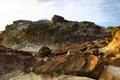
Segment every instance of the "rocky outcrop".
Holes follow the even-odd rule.
[[[116,56],[106,56],[102,53],[99,50],[99,48],[106,46],[108,43],[108,41],[104,40],[98,40],[100,41],[89,42],[81,43],[83,44],[78,43],[74,44],[70,43],[68,44],[64,44],[59,47],[59,50],[52,50],[51,54],[52,56],[53,57],[46,56],[48,57],[42,57],[42,59],[38,61],[34,64],[34,69],[33,71],[38,74],[62,74],[73,75],[89,77],[91,78],[98,79],[102,71],[104,70],[107,65],[114,64],[112,63]]]
[[[106,47],[99,49],[104,52],[105,52],[105,54],[106,56],[110,54],[114,54],[115,55],[119,54],[120,50],[120,30],[117,29],[115,33],[114,31],[114,35],[112,40]]]
[[[66,20],[62,17],[58,15],[54,15],[51,20],[52,24],[61,23],[67,22],[67,20]]]
[[[29,79],[29,78],[31,74],[31,77],[36,79],[37,76],[40,79],[44,78],[43,77],[38,75],[46,74],[50,74],[48,76],[51,78],[50,76],[52,75],[56,76],[57,75],[56,79],[64,79],[59,77],[63,76],[63,74],[68,76],[65,77],[70,77],[69,74],[70,75],[81,76],[88,77],[95,79],[102,78],[100,74],[102,73],[105,68],[105,66],[112,64],[110,65],[117,65],[112,63],[113,61],[114,60],[110,59],[112,57],[104,57],[104,55],[100,54],[98,49],[101,47],[106,45],[107,44],[106,40],[100,40],[102,41],[86,42],[82,44],[66,44],[60,46],[58,51],[53,51],[53,52],[47,47],[42,47],[39,52],[41,53],[38,55],[36,53],[35,57],[37,55],[37,58],[40,60],[34,61],[35,56],[34,58],[31,53],[27,52],[20,51],[9,49],[11,48],[6,48],[2,46],[1,45],[0,52],[1,52],[0,56],[0,61],[2,61],[2,63],[0,63],[0,69],[2,74],[4,74],[15,71],[17,69],[28,72],[32,71],[32,67],[34,73],[26,74],[20,75],[12,76],[14,77],[9,79],[11,80],[14,79],[18,80],[23,79]],[[81,78],[76,77],[72,78],[72,76],[71,78],[77,80],[78,79],[85,79],[80,77]],[[115,63],[119,61],[116,58]],[[14,66],[8,66],[12,64]],[[43,55],[45,56],[41,56],[41,54]],[[70,78],[66,78],[66,79],[70,79]],[[46,53],[45,55],[43,54]],[[53,56],[48,56],[51,55]],[[46,76],[45,78],[47,78]],[[61,76],[58,76],[59,75]],[[53,77],[52,78],[53,80]]]
[[[112,40],[107,46],[100,49],[103,53],[104,51],[104,57],[106,57],[107,61],[107,65],[102,72],[99,78],[99,80],[120,80],[120,28],[115,28],[112,32],[113,39]]]
[[[35,22],[23,20],[14,21],[13,24],[7,25],[5,30],[1,32],[0,37],[1,39],[0,43],[5,46],[13,48],[12,47],[15,45],[20,45],[15,47],[17,48],[15,49],[19,49],[20,46],[21,48],[21,43],[24,43],[26,41],[29,43],[34,44],[38,43],[40,44],[49,45],[47,46],[56,45],[61,45],[63,43],[82,43],[87,41],[91,41],[101,39],[105,39],[107,37],[111,37],[110,32],[106,32],[106,29],[100,26],[99,26],[92,22],[85,21],[81,22],[73,21],[68,21],[63,18],[63,17],[56,15],[54,15],[51,20],[52,21],[46,20],[45,20],[33,21]]]
[[[44,74],[49,76],[47,77],[45,76],[46,79],[51,79],[56,78],[53,76],[57,76],[57,79],[66,79],[76,79],[74,80],[81,79],[78,77],[74,77],[76,76],[80,76],[89,77],[95,79],[114,79],[112,78],[106,78],[101,74],[106,74],[107,77],[107,70],[111,70],[115,71],[113,67],[109,66],[111,65],[119,68],[119,64],[115,64],[120,62],[119,61],[119,52],[119,45],[120,31],[118,30],[117,30],[111,34],[115,37],[113,39],[110,44],[109,42],[111,39],[111,35],[109,31],[106,31],[106,29],[100,26],[99,26],[92,22],[85,21],[81,22],[73,21],[68,21],[63,18],[63,17],[56,15],[54,15],[51,20],[51,21],[47,20],[43,20],[35,21],[36,22],[22,20],[14,21],[12,25],[7,25],[6,28],[0,35],[1,44],[5,46],[11,47],[11,48],[7,48],[2,46],[0,46],[0,73],[1,75],[9,73],[14,71],[19,70],[23,71],[22,76],[17,76],[20,80],[25,78],[26,79],[34,78],[37,77],[38,79],[42,79]],[[31,51],[31,53],[29,52],[19,51],[24,50]],[[32,72],[28,74],[27,74],[23,72]],[[14,79],[17,80],[17,78],[11,78],[10,80]],[[16,49],[20,49],[19,50],[15,50],[11,49],[12,48]],[[108,47],[102,48],[107,45],[108,43]],[[113,76],[115,79],[119,77]],[[75,75],[71,77],[69,75]],[[42,47],[44,46],[49,46],[47,47]],[[110,52],[104,52],[106,51],[104,50],[108,51]],[[70,77],[71,78],[66,78],[66,77]],[[50,47],[53,46],[55,47]]]
[[[34,72],[38,74],[39,72],[39,74],[42,73],[46,73],[53,74],[54,72],[58,74],[68,74],[72,75],[70,74],[74,75],[85,76],[93,78],[98,78],[99,75],[101,71],[104,67],[105,64],[100,60],[99,61],[99,57],[92,55],[85,54],[81,53],[77,54],[67,55],[61,55],[54,58],[54,59],[42,62],[42,61],[35,63],[34,68]]]
[[[32,71],[33,61],[34,63],[34,58],[30,52],[19,51],[10,49],[11,48],[7,48],[3,46],[0,46],[0,75],[1,75],[12,72],[13,71],[18,69],[22,70],[26,72],[31,72]]]
[[[52,51],[51,53],[52,57],[47,56],[47,59],[46,57],[42,57],[44,58],[38,61],[34,64],[34,69],[33,71],[38,74],[42,73],[47,74],[54,74],[52,73],[60,74],[75,75],[80,76],[84,76],[93,78],[97,79],[99,76],[101,72],[106,64],[105,58],[101,56],[103,56],[103,55],[99,53],[98,48],[106,45],[105,42],[105,41],[97,41],[95,42],[88,42],[81,44],[65,44],[60,46],[59,49],[59,50]],[[99,44],[98,46],[98,42],[100,42],[99,43]]]

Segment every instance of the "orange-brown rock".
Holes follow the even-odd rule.
[[[114,36],[111,42],[105,47],[101,48],[101,51],[105,52],[105,56],[108,56],[106,55],[111,56],[111,53],[114,54],[113,57],[114,55],[117,56],[115,55],[120,53],[120,30],[116,30],[118,31],[114,32]]]
[[[66,54],[60,55],[55,57],[54,59],[44,62],[41,65],[41,62],[36,62],[34,65],[34,72],[37,73],[47,73],[52,74],[54,72],[59,73],[70,74],[82,76],[86,76],[94,78],[97,78],[98,77],[100,73],[103,68],[104,65],[98,57],[96,56],[83,53],[78,53],[80,54],[68,54],[70,55]]]

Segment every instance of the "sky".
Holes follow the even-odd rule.
[[[54,14],[59,15],[60,15],[64,17],[64,18],[68,20],[79,21],[89,21],[94,22],[99,25],[104,26],[112,26],[110,25],[116,26],[120,25],[120,0],[0,0],[0,30],[4,30],[6,25],[11,24],[12,24],[13,21],[18,20],[29,20],[36,21],[42,19],[46,19],[50,20]]]

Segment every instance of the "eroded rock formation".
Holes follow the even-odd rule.
[[[104,39],[111,36],[110,33],[111,32],[106,32],[106,29],[100,26],[99,26],[92,22],[85,21],[81,22],[73,21],[68,21],[63,18],[63,17],[56,15],[54,15],[51,20],[52,21],[46,20],[42,20],[31,22],[33,21],[22,20],[14,21],[13,24],[7,25],[5,30],[1,32],[0,37],[1,39],[0,43],[5,46],[17,49],[19,49],[23,48],[22,44],[26,41],[31,44],[36,44],[38,43],[42,45],[50,45],[48,46],[55,45],[59,45],[63,43],[82,43],[87,41],[91,41],[95,40]],[[14,46],[17,45],[19,46]]]
[[[107,46],[100,49],[101,51],[105,53],[106,56],[119,56],[120,52],[120,29],[117,28],[117,31],[115,28],[116,32],[114,32],[114,35],[112,40]]]
[[[13,71],[18,69],[22,70],[26,72],[31,72],[32,71],[32,67],[34,60],[34,58],[30,52],[19,51],[10,49],[11,48],[7,48],[3,46],[0,46],[0,75],[1,75],[12,72]]]
[[[34,79],[32,80],[39,79],[53,79],[51,80],[58,79],[73,79],[78,80],[83,79],[85,78],[79,78],[82,76],[102,80],[114,80],[112,79],[118,80],[120,79],[119,75],[120,75],[118,71],[119,71],[120,65],[119,63],[120,59],[120,32],[119,28],[118,28],[112,32],[113,40],[109,43],[110,39],[111,41],[111,36],[110,31],[106,31],[106,29],[100,26],[99,26],[92,22],[82,21],[84,22],[70,21],[66,20],[62,17],[57,15],[54,15],[51,20],[52,21],[46,20],[40,20],[35,22],[22,20],[14,21],[12,25],[7,25],[6,28],[0,35],[1,44],[4,45],[4,46],[0,46],[0,75],[1,75],[13,72],[18,70],[23,71],[21,72],[17,72],[21,74],[19,75],[14,76],[6,80],[13,80],[11,79],[17,80]],[[16,50],[10,49],[12,48],[24,50],[28,49],[32,52],[26,52],[18,50]],[[9,48],[3,47],[6,46],[11,47],[11,48]],[[34,56],[32,55],[33,51],[34,49]],[[24,72],[32,72],[30,73],[24,73]],[[43,47],[43,46],[47,46],[48,47]],[[70,76],[70,75],[74,75],[75,76]],[[50,46],[54,46],[54,48],[52,47]],[[75,77],[77,76],[81,76],[79,77]]]
[[[113,33],[113,38],[111,42],[105,47],[100,49],[102,51],[103,51],[106,58],[106,59],[110,59],[106,62],[109,63],[107,65],[102,72],[100,76],[99,80],[120,80],[120,29],[118,28],[117,28],[113,30],[112,35]]]
[[[38,74],[54,74],[52,73],[63,74],[71,75],[83,76],[90,77],[96,79],[98,78],[101,72],[104,68],[104,65],[105,67],[107,60],[106,62],[104,61],[105,59],[106,58],[102,57],[103,55],[99,53],[98,49],[100,49],[98,48],[106,45],[105,41],[100,41],[96,42],[98,41],[95,42],[88,42],[81,44],[65,44],[60,46],[59,50],[53,51],[51,53],[52,57],[47,56],[41,57],[44,58],[38,61],[34,64],[34,69],[33,71]],[[42,55],[35,54],[40,58],[41,56]],[[98,42],[100,43],[99,44],[98,46]]]

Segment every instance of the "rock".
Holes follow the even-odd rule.
[[[120,58],[118,58],[114,59],[111,63],[111,65],[116,67],[120,67]]]
[[[25,24],[32,23],[32,21],[26,20],[16,20],[18,21],[13,21],[13,24]]]
[[[77,31],[79,29],[79,25],[80,24],[76,23],[70,26],[70,27],[73,31]]]
[[[105,40],[102,40],[94,41],[94,45],[99,48],[100,48],[105,46],[110,42],[107,37]]]
[[[41,49],[39,51],[35,56],[36,58],[45,57],[51,55],[51,51],[50,48],[46,47],[41,47]]]
[[[85,53],[80,53],[82,54],[78,54],[66,55],[67,54],[57,56],[53,59],[55,60],[52,60],[45,62],[42,64],[40,64],[40,62],[34,64],[34,72],[38,74],[43,73],[48,73],[50,74],[54,72],[60,73],[73,75],[86,76],[93,78],[97,78],[98,77],[100,72],[103,68],[103,66],[101,62],[99,60],[97,56],[84,54]]]
[[[57,75],[42,74],[36,74],[32,72],[28,74],[24,74],[23,72],[16,71],[18,72],[14,75],[13,73],[12,75],[10,74],[5,75],[4,77],[0,77],[0,80],[95,80],[87,77],[82,77],[70,75],[61,75],[55,76]],[[17,75],[16,76],[16,74],[17,74]]]
[[[110,32],[106,32],[106,28],[101,28],[103,27],[99,26],[92,22],[85,21],[81,22],[73,21],[68,21],[63,18],[63,17],[56,15],[54,15],[51,20],[51,21],[43,19],[44,20],[34,21],[30,21],[22,20],[14,21],[13,24],[7,25],[5,30],[0,33],[0,39],[1,37],[0,43],[5,46],[12,48],[13,47],[17,44],[19,46],[21,46],[21,43],[24,43],[24,41],[28,41],[28,43],[34,44],[40,43],[38,44],[44,43],[46,45],[61,45],[63,43],[81,43],[85,42],[90,41],[101,39],[106,39],[104,38],[109,37],[110,34],[107,34]],[[42,46],[41,44],[40,46]]]
[[[55,24],[58,22],[59,23],[66,22],[64,18],[58,15],[54,15],[51,20],[52,23]]]
[[[101,53],[98,46],[96,46],[96,44],[92,42],[85,42],[85,43],[79,44],[79,43],[76,43],[76,44],[64,44],[60,46],[61,51],[70,51],[70,52],[73,51],[73,52],[76,52],[76,51],[80,53],[87,53],[87,54],[91,54],[96,56],[103,56],[103,53],[102,52]],[[99,43],[100,45],[102,45],[102,43]],[[98,43],[98,42],[97,43]]]
[[[86,71],[89,72],[93,70],[97,64],[98,60],[98,57],[91,55],[90,56],[89,55],[87,59],[88,63],[87,66],[85,68]]]
[[[104,52],[108,52],[108,51],[116,54],[116,53],[120,52],[120,45],[119,47],[120,43],[120,30],[116,30],[118,31],[114,32],[114,36],[112,40],[107,46],[102,48],[101,50]]]
[[[120,25],[119,27],[117,27],[112,30],[111,31],[112,37],[114,37],[115,33],[120,29]]]
[[[99,54],[99,52],[97,48],[93,48],[95,49],[86,50],[85,52],[87,52],[91,54],[96,55],[97,56],[102,54]]]
[[[11,48],[7,48],[3,46],[0,46],[0,75],[3,74],[5,74],[13,71],[17,69],[23,70],[23,71],[27,72],[31,72],[32,71],[33,61],[34,63],[34,58],[30,52],[19,51],[10,49]]]
[[[62,74],[73,75],[89,77],[96,79],[100,76],[101,71],[106,73],[106,69],[115,71],[113,67],[107,66],[110,65],[120,68],[119,62],[119,58],[115,59],[118,55],[120,51],[120,32],[119,28],[112,33],[113,37],[114,36],[113,40],[109,43],[109,39],[111,35],[109,33],[111,32],[106,31],[106,29],[99,26],[92,22],[85,21],[81,22],[73,21],[68,21],[63,18],[63,17],[56,15],[54,15],[51,20],[52,21],[46,20],[42,20],[31,22],[33,21],[26,21],[22,20],[14,21],[12,25],[7,25],[5,30],[1,32],[0,37],[0,43],[7,46],[11,47],[15,46],[17,50],[16,46],[20,47],[20,49],[25,50],[33,50],[37,52],[39,46],[43,46],[44,44],[49,46],[51,47],[42,47],[39,51],[35,56],[35,57],[29,52],[14,50],[10,48],[7,48],[3,46],[0,46],[0,74],[5,74],[13,71],[19,69],[26,72],[30,72],[33,71],[38,74],[46,73],[51,75],[52,74]],[[58,50],[51,50],[50,48],[54,48],[50,45],[56,45],[55,48],[57,47]],[[102,49],[98,49],[106,45],[107,44],[109,45]],[[35,59],[39,59],[39,60],[35,62],[34,58]],[[103,53],[105,52],[101,50],[106,50],[107,52]],[[34,74],[33,72],[31,75]],[[100,39],[105,39],[103,40]]]
[[[112,53],[106,56],[106,59],[105,63],[106,61],[106,66],[104,66],[104,69],[102,71],[98,80],[120,80],[120,56],[113,56],[116,55]]]
[[[67,51],[57,50],[52,50],[51,53],[52,54],[55,56],[62,55],[67,53]]]
[[[120,67],[117,67],[109,65],[106,67],[105,68],[102,72],[98,80],[120,80]]]
[[[106,57],[116,57],[116,54],[115,54],[111,52],[108,52],[103,55]]]

